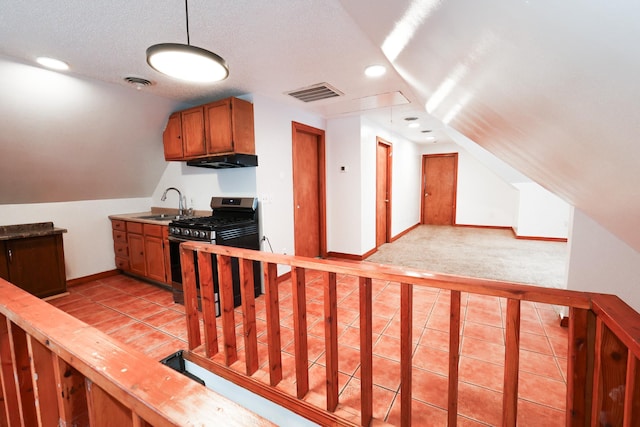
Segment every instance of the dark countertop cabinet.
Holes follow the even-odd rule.
[[[66,230],[54,227],[52,222],[47,223],[25,224],[6,226],[0,226],[0,276],[17,286],[41,298],[66,292],[66,278],[62,235]]]

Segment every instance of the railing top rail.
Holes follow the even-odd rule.
[[[640,316],[637,312],[618,297],[614,295],[602,294],[593,294],[592,299],[592,308],[594,312],[607,326],[634,354],[638,358],[640,358]]]
[[[141,416],[145,420],[156,426],[192,426],[219,425],[222,418],[225,425],[242,426],[251,425],[271,427],[272,423],[165,366],[134,349],[120,343],[105,334],[0,278],[0,313],[75,368],[84,376]]]
[[[298,256],[277,254],[247,249],[235,248],[225,246],[194,242],[185,242],[180,245],[186,250],[198,251],[243,258],[293,267],[299,267],[321,271],[369,278],[401,283],[410,283],[414,285],[466,292],[477,294],[552,304],[585,309],[591,308],[591,293],[574,291],[486,279],[481,279],[400,267],[363,262],[318,259]]]

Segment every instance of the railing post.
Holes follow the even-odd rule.
[[[596,322],[595,358],[592,413],[591,418],[592,424],[596,421],[602,425],[613,426],[623,425],[624,411],[624,400],[628,350],[620,340],[604,323],[599,316]]]
[[[566,418],[566,426],[571,427],[579,427],[590,425],[592,397],[595,329],[595,318],[591,310],[570,308],[569,315],[568,360]]]
[[[257,371],[259,364],[257,342],[254,284],[254,261],[246,259],[239,259],[239,266],[242,308],[243,330],[245,352],[246,374],[251,375]]]
[[[234,296],[231,263],[231,257],[226,255],[217,255],[218,282],[220,311],[223,333],[222,331],[225,364],[229,366],[238,360],[237,349],[235,325],[234,306]]]
[[[20,411],[16,410],[18,407],[18,394],[13,371],[13,354],[11,342],[11,336],[8,331],[11,327],[11,321],[2,315],[0,318],[0,359],[1,367],[0,375],[2,382],[2,388],[4,400],[4,409],[9,426],[21,426]]]
[[[507,301],[507,313],[505,339],[506,337],[503,399],[503,418],[502,425],[505,427],[515,427],[517,419],[518,387],[519,371],[519,352],[520,330],[520,300],[510,298]]]
[[[215,297],[211,254],[204,252],[197,252],[199,278],[201,303],[202,307],[202,314],[204,326],[204,337],[205,353],[206,357],[211,357],[219,352],[218,345],[216,323],[216,316]]]
[[[182,273],[182,280],[184,296],[184,303],[187,325],[188,349],[192,350],[201,345],[201,340],[199,324],[197,295],[195,273],[194,251],[185,249],[183,244],[180,247],[180,253]]]
[[[281,343],[280,331],[279,308],[278,286],[277,279],[277,265],[272,263],[264,263],[264,275],[265,279],[264,284],[265,288],[267,331],[269,363],[270,386],[276,386],[282,379],[282,366]]]
[[[412,338],[413,314],[413,285],[406,283],[401,283],[401,316],[400,320],[401,336],[401,351],[400,355],[401,379],[401,403],[400,410],[402,427],[407,427],[411,426],[412,412],[411,413],[412,397],[412,366],[413,344]]]
[[[448,389],[448,427],[455,427],[457,424],[458,402],[458,388],[459,366],[460,337],[461,315],[461,292],[452,290],[450,297],[450,317],[449,340],[449,366]]]
[[[325,272],[324,277],[324,299],[325,333],[326,374],[327,411],[334,412],[338,404],[338,348],[337,325],[337,306],[336,273],[330,272]]]
[[[360,319],[360,332],[361,382],[361,424],[366,427],[370,424],[372,417],[372,395],[373,391],[372,346],[372,279],[364,277],[359,277]]]
[[[23,425],[28,426],[37,425],[37,418],[29,357],[27,345],[27,337],[25,331],[12,322],[8,327],[10,339],[13,361],[13,376],[16,380],[16,388],[18,395],[18,406]]]
[[[638,361],[631,351],[628,352],[628,361],[625,392],[624,415],[623,427],[630,427],[637,426],[640,419],[640,373],[638,370]]]
[[[56,384],[51,354],[50,350],[32,337],[28,335],[27,340],[28,352],[30,361],[33,384],[34,395],[37,402],[36,409],[39,426],[53,426],[58,425],[60,418],[58,412]]]
[[[60,417],[60,426],[72,426],[76,425],[81,426],[89,425],[89,421],[87,397],[85,391],[85,377],[72,366],[68,364],[56,354],[52,353],[52,361],[57,393],[58,405],[58,410]]]
[[[297,397],[301,398],[305,396],[309,389],[308,360],[306,308],[305,272],[304,268],[296,267],[291,270],[292,286],[293,308],[294,336],[296,381]]]

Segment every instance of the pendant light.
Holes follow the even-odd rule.
[[[169,43],[158,44],[151,46],[146,50],[147,62],[150,66],[161,73],[177,79],[193,82],[202,83],[210,83],[223,80],[228,77],[229,71],[224,59],[212,52],[195,46],[190,45],[188,7],[187,0],[185,0],[185,7],[187,38],[187,44]]]

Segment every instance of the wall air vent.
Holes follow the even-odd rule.
[[[332,98],[335,97],[341,96],[344,94],[327,83],[320,83],[315,85],[300,89],[288,92],[286,93],[289,95],[304,102],[309,102]]]

